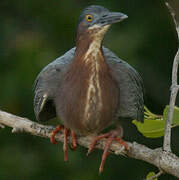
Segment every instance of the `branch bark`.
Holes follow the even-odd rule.
[[[151,149],[143,145],[139,144],[135,142],[132,143],[128,142],[127,143],[131,149],[127,152],[124,148],[124,147],[115,142],[113,142],[110,149],[111,153],[113,153],[117,155],[124,155],[133,158],[137,159],[142,160],[151,164],[152,164],[165,172],[173,175],[179,178],[179,157],[178,157],[172,153],[163,151],[162,150],[161,148],[153,149]],[[20,132],[24,132],[29,133],[36,136],[40,136],[46,138],[50,138],[52,134],[52,132],[55,128],[52,126],[46,126],[32,121],[26,118],[19,117],[9,113],[0,110],[0,124],[11,127],[13,128],[12,132],[15,133]],[[86,137],[80,137],[80,136],[76,139],[78,139],[78,144],[84,147],[88,148],[93,137],[88,136]],[[105,144],[106,140],[101,140],[100,143],[95,146],[96,148],[100,149],[104,149]],[[59,141],[63,142],[63,132],[56,134],[56,140]],[[71,139],[68,140],[71,141]]]
[[[171,91],[169,107],[168,111],[166,124],[165,127],[165,131],[163,147],[164,151],[169,152],[171,152],[171,127],[173,116],[174,108],[178,91],[179,90],[179,86],[177,83],[178,63],[179,65],[179,48],[174,59],[172,71],[172,80]],[[178,21],[179,15],[175,13],[177,12],[178,14],[176,6],[177,8],[176,2],[178,1],[169,1],[166,5],[168,8],[170,13],[171,13],[173,20],[175,24],[176,29],[178,37],[178,41],[179,39],[179,23]]]

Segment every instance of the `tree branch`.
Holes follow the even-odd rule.
[[[174,108],[179,87],[177,83],[178,63],[179,65],[179,48],[174,59],[172,71],[172,80],[171,91],[169,107],[167,117],[165,128],[165,132],[164,139],[163,147],[164,151],[169,152],[171,152],[171,125],[173,117]],[[176,14],[176,9],[177,9],[170,0],[170,4],[168,3],[166,3],[166,5],[168,8],[172,16],[173,20],[175,24],[178,37],[178,41],[179,39],[179,29],[178,18],[178,14]]]
[[[167,153],[163,151],[162,150],[161,148],[155,149],[151,149],[143,145],[139,144],[135,142],[132,143],[128,142],[127,143],[131,149],[127,152],[124,148],[124,147],[115,142],[113,142],[110,149],[111,153],[113,153],[117,155],[121,154],[129,157],[137,159],[142,160],[151,164],[152,164],[165,172],[173,175],[179,178],[179,158],[175,155],[171,153]],[[13,133],[16,132],[25,132],[29,133],[33,135],[40,136],[46,138],[50,138],[52,134],[52,132],[55,128],[52,126],[47,126],[28,120],[30,119],[19,117],[14,115],[0,110],[0,124],[14,128],[13,129]],[[84,147],[88,148],[93,137],[88,136],[86,137],[80,137],[79,135],[78,140],[78,144]],[[100,149],[104,149],[105,144],[106,140],[101,140],[96,146],[96,148]],[[56,136],[56,140],[59,141],[63,142],[63,133],[58,133]],[[71,138],[68,140],[71,141]]]

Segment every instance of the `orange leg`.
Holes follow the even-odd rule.
[[[64,128],[62,127],[64,126],[61,125],[57,126],[53,132],[51,133],[53,133],[50,139],[52,144],[56,144],[57,143],[55,139],[56,134]]]
[[[94,148],[95,144],[96,146],[97,141],[99,141],[101,139],[105,138],[109,136],[109,133],[104,133],[106,134],[103,134],[94,138],[89,147],[87,154],[87,156],[91,153]]]
[[[56,144],[56,142],[55,137],[58,132],[64,129],[64,142],[63,146],[64,156],[64,161],[67,161],[68,159],[67,153],[68,147],[68,138],[69,130],[63,126],[61,125],[59,125],[59,127],[58,125],[52,133],[52,135],[50,139],[52,144]],[[77,145],[77,141],[75,132],[72,130],[71,129],[72,142],[71,149],[74,150],[76,149]]]
[[[129,151],[129,146],[127,144],[122,138],[118,137],[114,139],[118,142],[118,143],[123,145],[127,151],[128,149]]]
[[[124,149],[129,150],[129,147],[126,142],[122,140],[123,139],[119,137],[115,137],[118,135],[118,131],[112,130],[114,131],[112,131],[108,133],[106,133],[102,135],[95,137],[91,143],[88,151],[87,155],[92,152],[93,149],[95,145],[100,139],[107,138],[107,143],[106,143],[102,157],[101,163],[100,165],[99,172],[100,174],[103,170],[106,159],[109,153],[110,146],[112,142],[112,141],[116,141],[120,144],[121,144],[126,148]]]
[[[75,150],[77,146],[77,141],[75,132],[72,130],[71,131],[72,140],[71,149],[74,150]]]
[[[104,151],[102,156],[101,165],[100,163],[99,173],[102,173],[105,161],[109,153],[109,149],[111,144],[113,140],[113,137],[109,137],[107,141],[107,143],[104,149]]]
[[[67,141],[68,133],[68,129],[66,128],[64,128],[64,142],[63,146],[64,156],[64,161],[67,161],[68,160],[67,151],[68,145],[67,147],[68,143]]]

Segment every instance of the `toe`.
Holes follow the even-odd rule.
[[[102,157],[101,163],[99,169],[99,173],[102,173],[106,159],[109,153],[110,146],[114,138],[113,137],[109,137],[106,144]]]

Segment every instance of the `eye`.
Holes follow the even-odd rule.
[[[86,15],[86,20],[89,22],[93,21],[93,16],[91,14],[87,14],[89,15]]]

